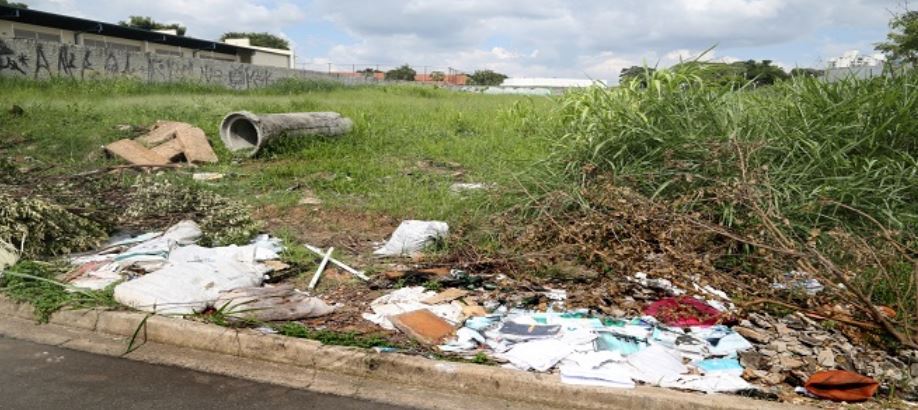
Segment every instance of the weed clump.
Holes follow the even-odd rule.
[[[121,219],[123,224],[129,226],[153,226],[162,227],[186,219],[192,219],[200,225],[204,234],[200,244],[207,246],[247,243],[259,229],[258,223],[252,219],[250,212],[243,204],[194,185],[178,184],[164,179],[158,180],[140,177],[132,187],[129,197],[129,203]]]
[[[285,336],[315,340],[327,345],[334,345],[358,347],[364,348],[381,347],[394,347],[392,343],[381,337],[377,336],[363,336],[352,333],[344,332],[336,332],[327,330],[315,329],[311,329],[299,323],[293,322],[280,324],[275,326],[275,330]]]
[[[43,197],[12,194],[14,187],[0,185],[0,205],[0,239],[22,249],[23,256],[30,258],[59,255],[91,249],[100,245],[108,236],[102,226],[88,219],[71,212],[62,206]]]

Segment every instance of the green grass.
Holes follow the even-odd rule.
[[[79,290],[56,281],[55,276],[65,271],[65,267],[56,264],[28,261],[23,261],[6,270],[0,277],[0,291],[14,301],[19,302],[29,303],[33,306],[36,319],[45,324],[53,313],[65,308],[112,307],[118,306],[113,297],[113,288],[96,291]]]
[[[274,328],[280,334],[285,336],[315,340],[327,345],[333,345],[359,347],[365,348],[380,347],[398,347],[384,338],[379,336],[363,336],[352,333],[318,329],[311,329],[299,323],[293,322],[282,323],[274,326]]]
[[[133,137],[133,133],[116,129],[119,124],[147,126],[160,119],[190,122],[206,131],[222,162],[204,169],[226,173],[230,176],[214,186],[220,193],[258,205],[271,203],[283,207],[296,205],[300,194],[286,190],[297,183],[312,189],[327,205],[388,214],[397,218],[443,219],[452,222],[467,220],[481,214],[481,209],[508,203],[506,196],[492,193],[451,194],[448,187],[457,179],[432,171],[409,172],[420,161],[461,165],[464,181],[496,183],[500,187],[514,186],[517,175],[548,154],[549,141],[529,131],[511,112],[523,105],[531,111],[548,111],[550,100],[465,94],[417,86],[365,87],[342,87],[314,82],[292,82],[261,90],[241,92],[200,85],[144,85],[130,81],[68,82],[23,82],[0,79],[5,105],[0,113],[0,141],[21,141],[6,149],[5,156],[29,156],[55,167],[50,172],[64,174],[120,162],[105,158],[100,147],[117,139]],[[235,109],[263,113],[314,111],[336,111],[355,120],[355,130],[347,136],[289,141],[270,147],[257,159],[236,159],[221,146],[217,130],[221,118]],[[8,115],[7,106],[16,104],[26,110],[23,116]]]

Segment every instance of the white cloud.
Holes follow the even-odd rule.
[[[225,32],[232,31],[265,31],[282,34],[281,28],[285,27],[305,19],[306,15],[301,6],[291,2],[281,2],[271,6],[267,6],[256,0],[198,0],[194,1],[178,0],[138,1],[104,0],[86,1],[72,0],[31,0],[27,2],[31,8],[110,22],[115,22],[127,19],[130,15],[150,16],[163,23],[180,23],[188,28],[187,35],[207,39],[215,39]]]
[[[373,0],[203,0],[192,2],[184,0],[136,1],[114,0],[27,0],[34,8],[113,21],[132,15],[148,15],[165,22],[179,22],[188,26],[191,37],[215,38],[225,31],[236,31],[309,32],[290,38],[307,49],[297,51],[301,61],[350,65],[391,66],[406,63],[464,70],[491,68],[515,76],[566,76],[616,80],[619,69],[633,65],[668,65],[694,56],[712,46],[730,56],[719,57],[714,51],[704,58],[727,62],[748,58],[816,62],[823,53],[839,49],[841,44],[869,44],[883,38],[852,39],[850,34],[884,30],[889,16],[886,10],[897,7],[897,0],[584,0]],[[310,25],[332,26],[347,36],[322,38],[323,32],[301,28]]]

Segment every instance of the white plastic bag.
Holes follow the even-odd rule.
[[[448,223],[440,221],[430,221],[406,220],[401,223],[384,246],[374,251],[374,255],[385,257],[408,256],[412,256],[417,254],[427,245],[431,242],[448,234]]]

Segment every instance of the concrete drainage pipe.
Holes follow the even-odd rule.
[[[255,156],[260,149],[271,141],[283,136],[287,137],[306,136],[333,136],[345,134],[353,128],[353,122],[348,118],[342,117],[339,113],[331,112],[286,113],[282,114],[255,114],[245,111],[229,113],[221,122],[220,129],[221,140],[230,151],[240,151],[245,153],[249,156]]]

